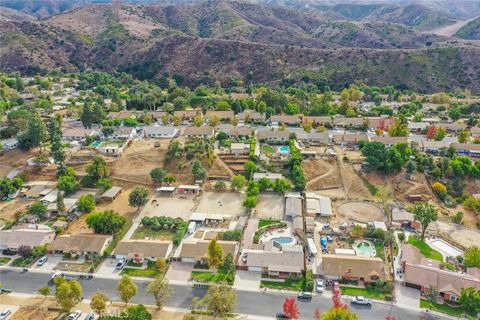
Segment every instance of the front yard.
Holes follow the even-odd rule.
[[[266,280],[262,280],[260,284],[260,287],[264,288],[268,288],[284,290],[297,291],[303,291],[304,287],[304,281],[302,277],[297,278],[299,279],[288,278],[283,282],[270,281]]]
[[[192,280],[199,282],[212,282],[216,283],[225,282],[231,285],[233,284],[233,280],[228,278],[228,273],[223,272],[219,271],[215,273],[207,271],[192,271],[191,276]]]
[[[408,239],[408,243],[416,247],[420,250],[421,254],[428,258],[436,260],[443,262],[443,257],[441,253],[431,248],[428,244],[421,240],[411,235]]]
[[[363,296],[369,298],[385,300],[385,294],[382,292],[378,290],[369,288],[360,288],[354,287],[340,286],[341,292],[343,295],[356,296]]]
[[[36,258],[37,257],[31,256],[25,258],[21,257],[20,257],[14,260],[11,265],[15,267],[28,267],[32,265]]]
[[[459,318],[466,315],[465,314],[463,308],[459,307],[454,307],[450,306],[446,303],[442,304],[435,303],[421,298],[420,303],[420,308],[425,308],[442,313]],[[468,315],[468,319],[475,319],[475,315],[472,314]]]
[[[128,265],[134,266],[138,266],[136,264],[128,264],[123,269],[121,273],[121,274],[125,274],[130,276],[141,277],[155,277],[163,272],[157,266],[155,262],[149,261],[147,262],[147,266],[145,269],[129,268]]]
[[[0,257],[0,265],[4,265],[8,263],[10,260],[11,262],[11,258],[7,257]]]

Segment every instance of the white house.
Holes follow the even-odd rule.
[[[144,136],[148,138],[167,138],[165,139],[173,138],[177,136],[179,132],[177,128],[173,126],[148,126],[144,128]]]
[[[115,129],[116,130],[112,133],[111,138],[115,140],[129,140],[133,139],[136,135],[137,133],[136,129],[132,127],[127,127],[123,126]]]

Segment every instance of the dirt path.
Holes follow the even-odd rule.
[[[307,182],[307,188],[318,181],[328,176],[334,172],[334,167],[328,163],[326,163],[327,167],[327,172],[324,173],[319,176],[316,177],[312,179]]]
[[[444,36],[448,37],[453,36],[464,26],[471,21],[477,18],[478,18],[478,16],[464,21],[459,21],[453,24],[443,27],[429,31],[429,33],[432,33],[440,36]]]

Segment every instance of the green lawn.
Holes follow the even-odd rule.
[[[374,242],[376,251],[376,257],[378,257],[385,261],[385,255],[384,246],[383,242],[376,241]]]
[[[125,274],[130,276],[145,277],[152,277],[152,278],[160,274],[161,272],[156,266],[155,262],[148,261],[148,265],[146,269],[137,269],[129,268],[125,266],[122,271],[121,274]]]
[[[343,295],[358,296],[363,296],[369,298],[380,299],[384,300],[385,298],[385,294],[379,291],[368,288],[356,288],[352,287],[340,286],[341,292]]]
[[[267,145],[263,145],[262,147],[262,151],[265,153],[270,154],[275,152],[274,148],[271,146]]]
[[[175,231],[166,230],[162,230],[156,231],[148,227],[140,227],[135,231],[133,235],[133,239],[142,239],[147,238],[159,240],[172,240],[175,235]]]
[[[300,279],[285,279],[285,282],[279,282],[261,280],[261,286],[262,287],[285,290],[298,291],[303,291],[304,287],[304,282],[302,278],[298,278]]]
[[[6,257],[0,257],[0,265],[3,265],[8,263],[11,259],[12,258]]]
[[[450,306],[446,304],[439,304],[422,299],[420,301],[420,307],[423,308],[431,309],[431,310],[447,314],[448,315],[456,317],[460,317],[464,315],[464,311],[462,307],[455,308]],[[470,315],[473,319],[474,319],[474,315]]]
[[[261,228],[269,225],[275,224],[281,222],[278,220],[272,220],[266,219],[262,219],[260,220],[259,221],[259,226],[257,227]]]
[[[12,262],[12,266],[19,267],[28,267],[32,264],[35,259],[33,256],[29,256],[31,257],[23,258],[21,257],[16,259]]]
[[[192,279],[199,282],[213,282],[217,283],[224,282],[228,282],[227,279],[227,274],[219,271],[219,272],[214,273],[206,271],[192,271],[191,276]]]
[[[428,244],[413,236],[408,237],[408,243],[415,246],[416,247],[420,250],[421,254],[428,258],[436,260],[443,262],[443,257],[441,253],[431,248]]]

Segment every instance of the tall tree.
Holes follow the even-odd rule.
[[[165,170],[159,167],[156,167],[150,171],[150,176],[155,185],[159,185],[163,182],[167,174]]]
[[[82,112],[80,118],[85,128],[91,129],[93,121],[93,112],[89,102],[84,102],[84,107],[83,105]]]
[[[127,305],[131,298],[136,295],[138,287],[128,275],[124,275],[118,284],[117,289],[119,296],[123,302]]]
[[[464,256],[464,263],[465,267],[469,268],[472,267],[476,268],[480,268],[480,248],[476,246],[472,246],[465,251]]]
[[[26,131],[21,133],[17,136],[20,148],[23,150],[29,150],[33,148],[40,147],[43,142],[47,139],[47,130],[44,122],[37,116],[34,116],[29,119],[27,124]]]
[[[82,295],[83,291],[80,284],[78,280],[67,280],[62,277],[57,277],[54,282],[56,287],[56,291],[55,296],[57,302],[63,310],[68,312],[70,310],[82,300]]]
[[[468,313],[473,314],[478,314],[480,311],[480,290],[477,290],[479,289],[472,287],[468,287],[470,288],[463,288],[461,289],[461,293],[459,301],[460,304]]]
[[[207,251],[208,256],[207,256],[209,267],[213,268],[217,268],[221,266],[223,263],[223,250],[222,248],[214,238],[213,240],[211,240],[208,246],[208,253]]]
[[[283,312],[288,318],[289,319],[299,319],[300,315],[298,306],[296,302],[296,299],[292,297],[288,298],[285,298],[282,308]]]
[[[56,205],[56,206],[58,213],[63,214],[65,211],[65,206],[63,192],[61,191],[59,191],[57,196]]]
[[[102,234],[116,234],[122,229],[126,222],[126,218],[111,210],[105,210],[107,211],[90,213],[87,217],[86,222],[89,227],[95,231],[95,233]]]
[[[225,284],[214,284],[209,287],[207,293],[203,299],[203,301],[206,306],[208,311],[212,312],[212,315],[218,317],[223,317],[229,314],[234,312],[236,303],[236,294],[230,286]]]
[[[141,210],[139,209],[146,204],[148,200],[147,198],[149,193],[148,189],[142,186],[137,186],[130,192],[129,196],[128,201],[129,199],[129,205],[133,207],[137,207],[137,210]]]
[[[163,308],[164,304],[169,297],[173,294],[173,290],[170,286],[167,279],[163,275],[159,275],[153,280],[155,281],[150,282],[147,289],[147,293],[153,295],[155,299],[156,305],[159,309]]]
[[[96,312],[101,318],[103,313],[105,311],[107,306],[107,302],[109,301],[109,297],[104,293],[99,291],[96,291],[92,296],[90,304],[90,308]]]
[[[427,228],[430,223],[436,221],[438,216],[437,211],[437,209],[432,204],[424,202],[419,202],[415,204],[414,214],[414,218],[421,223],[422,227],[421,239],[423,240],[425,235],[425,232]]]

